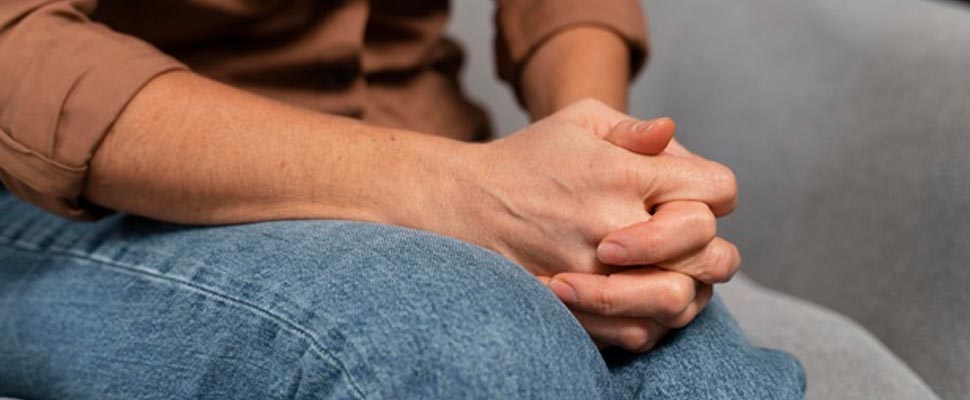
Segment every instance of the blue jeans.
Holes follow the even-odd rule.
[[[26,205],[0,189],[0,394],[30,399],[281,398],[378,398],[719,399],[802,399],[805,380],[800,364],[788,354],[754,347],[745,341],[725,307],[716,299],[691,325],[670,335],[657,350],[644,355],[598,351],[576,320],[550,292],[522,268],[488,250],[440,236],[396,227],[341,221],[280,222],[206,228],[177,226],[120,214],[92,224],[66,222]]]

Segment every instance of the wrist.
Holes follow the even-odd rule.
[[[396,208],[387,223],[428,231],[461,240],[505,254],[500,240],[510,227],[506,218],[507,214],[495,197],[496,183],[491,171],[497,159],[491,152],[494,147],[489,143],[472,143],[448,141],[428,148],[434,150],[421,159],[406,185],[407,195],[407,204]]]
[[[373,170],[376,175],[360,203],[362,214],[369,216],[369,221],[424,230],[468,240],[458,233],[455,225],[468,217],[462,208],[467,205],[466,195],[477,180],[481,144],[469,143],[414,133],[400,133],[388,148],[388,152],[378,159],[375,153]]]

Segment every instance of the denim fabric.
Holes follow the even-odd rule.
[[[72,223],[47,215],[0,191],[0,395],[37,399],[329,398],[338,399],[423,398],[674,399],[801,399],[805,383],[800,363],[785,353],[752,347],[742,336],[727,310],[716,300],[690,326],[670,335],[657,350],[642,356],[617,351],[599,352],[567,309],[526,271],[493,252],[458,241],[414,230],[345,221],[291,221],[220,227],[185,227],[120,215],[92,224]]]

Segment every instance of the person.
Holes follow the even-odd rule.
[[[0,174],[8,193],[0,194],[0,394],[29,398],[802,398],[805,383],[801,366],[790,355],[749,345],[713,292],[713,285],[730,279],[741,262],[736,247],[716,235],[716,218],[730,213],[736,200],[735,179],[728,168],[693,154],[672,140],[674,125],[669,119],[640,120],[625,114],[628,82],[647,58],[645,17],[636,1],[510,0],[498,1],[496,51],[500,76],[509,82],[535,122],[508,137],[490,142],[486,115],[462,95],[456,79],[461,62],[460,48],[441,34],[449,6],[442,0],[247,1],[239,0],[24,0],[0,3]]]

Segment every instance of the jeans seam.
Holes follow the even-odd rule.
[[[75,258],[104,265],[114,269],[143,276],[181,286],[200,294],[219,299],[275,321],[292,334],[303,338],[309,342],[312,350],[320,356],[322,360],[328,360],[333,364],[343,373],[358,399],[366,399],[367,397],[341,360],[325,348],[309,330],[283,316],[250,302],[236,298],[207,287],[173,277],[155,273],[136,265],[130,264],[104,257],[79,252],[53,246],[43,249],[31,243],[11,240],[7,238],[0,237],[0,243],[6,243],[17,249],[41,254],[48,252],[67,257]]]

